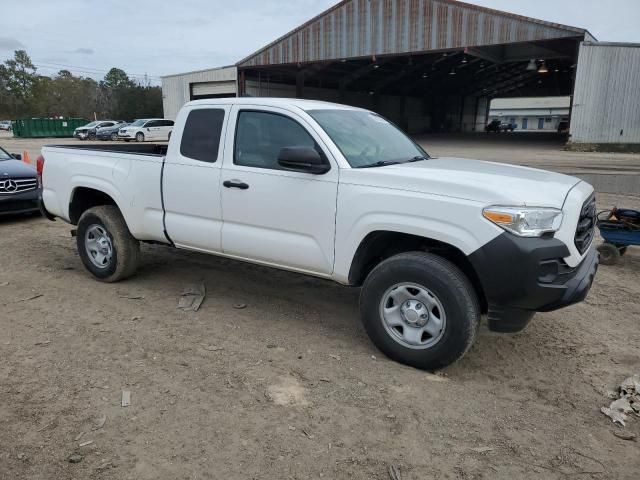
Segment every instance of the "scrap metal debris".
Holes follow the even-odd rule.
[[[618,390],[616,398],[608,407],[602,407],[601,412],[609,417],[614,422],[624,427],[630,413],[640,417],[640,376],[633,376],[626,379],[622,382]]]
[[[198,311],[205,297],[206,293],[205,285],[202,283],[198,284],[190,285],[184,288],[179,301],[178,308],[187,311]]]
[[[388,470],[388,472],[390,480],[402,480],[402,476],[401,474],[400,467],[395,465],[389,465]]]
[[[617,437],[623,440],[634,441],[636,441],[637,435],[632,433],[621,431],[614,431],[613,434]]]
[[[123,407],[127,407],[131,405],[131,392],[126,390],[122,390],[121,406]]]

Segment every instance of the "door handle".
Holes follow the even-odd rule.
[[[228,180],[223,182],[223,186],[227,188],[237,188],[243,190],[249,189],[249,185],[245,183],[238,180]]]

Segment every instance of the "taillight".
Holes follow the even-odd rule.
[[[43,155],[39,155],[37,158],[36,162],[36,166],[38,183],[39,187],[43,186],[42,180],[42,176],[43,172],[45,159],[44,159]]]

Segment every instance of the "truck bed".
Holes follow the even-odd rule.
[[[75,144],[67,145],[58,144],[52,145],[46,145],[46,147],[66,148],[71,149],[108,152],[117,153],[129,153],[138,155],[161,156],[166,155],[168,146],[167,144],[135,143],[133,144],[125,143],[113,144],[98,145],[94,144],[84,145]]]

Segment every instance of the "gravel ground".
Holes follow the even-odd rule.
[[[93,281],[83,269],[67,224],[32,217],[0,219],[0,479],[307,479],[389,479],[388,467],[397,466],[405,479],[637,479],[640,468],[640,443],[622,440],[612,433],[618,429],[598,410],[609,402],[606,394],[628,376],[640,373],[640,248],[632,249],[617,267],[601,267],[588,301],[557,312],[538,315],[524,332],[513,335],[492,334],[483,327],[475,345],[462,361],[434,375],[386,360],[370,343],[357,317],[358,290],[307,277],[159,246],[143,246],[143,264],[136,278],[112,286]],[[202,281],[207,285],[207,298],[198,312],[182,312],[176,308],[183,286]],[[640,199],[600,195],[600,207],[615,204],[640,208]],[[640,435],[640,418],[629,421],[626,431]],[[131,391],[131,406],[121,407],[122,390]],[[64,460],[74,453],[79,464]]]

